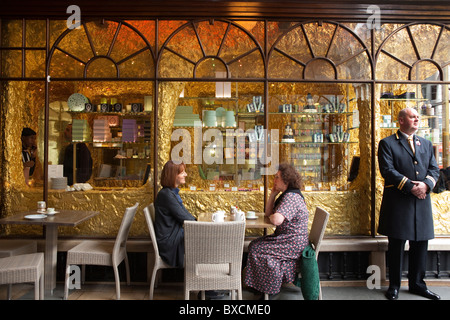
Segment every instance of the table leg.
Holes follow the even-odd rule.
[[[56,277],[57,255],[57,234],[58,230],[56,225],[48,225],[44,227],[45,237],[45,264],[44,268],[45,272],[44,271],[45,277],[45,289],[50,291],[51,295],[53,295],[53,291],[56,286]]]

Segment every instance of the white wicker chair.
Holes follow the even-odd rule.
[[[153,300],[154,291],[156,279],[157,274],[158,270],[163,269],[176,268],[169,265],[163,261],[159,254],[159,250],[157,244],[154,226],[155,212],[154,205],[153,203],[144,208],[144,215],[147,222],[148,227],[153,247],[154,251],[154,263],[151,280],[149,294],[149,300]]]
[[[37,242],[33,240],[20,240],[6,239],[2,239],[0,242],[0,258],[20,255],[25,254],[33,253],[37,252]],[[7,299],[10,300],[12,293],[12,284],[8,284]]]
[[[238,294],[238,300],[242,299],[241,270],[243,254],[243,248],[245,232],[245,221],[217,223],[208,222],[184,221],[185,243],[185,299],[188,300],[190,291],[202,291],[202,300],[205,296],[204,290],[231,290],[233,300],[235,289]]]
[[[126,248],[126,244],[130,228],[138,207],[139,203],[137,203],[132,207],[126,208],[115,242],[87,240],[82,242],[67,252],[66,273],[65,278],[64,299],[67,299],[68,295],[68,290],[70,270],[70,265],[83,265],[83,270],[85,265],[93,265],[112,266],[114,271],[116,288],[116,296],[117,300],[120,300],[120,280],[118,268],[121,262],[125,260],[127,283],[130,286],[130,279],[128,259]],[[84,270],[82,271],[83,277],[84,279]]]
[[[35,287],[35,300],[44,300],[44,254],[40,252],[38,253],[23,254],[15,256],[0,258],[0,285],[5,284],[27,283],[30,282],[34,283]]]

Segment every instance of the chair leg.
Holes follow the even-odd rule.
[[[40,296],[40,293],[39,290],[40,292],[39,288],[40,290],[39,278],[35,280],[34,285],[34,298],[35,300],[39,300]]]
[[[126,253],[125,255],[125,265],[126,269],[127,285],[129,286],[131,284],[130,279],[130,271],[128,258]]]
[[[42,273],[39,280],[40,294],[40,300],[44,300],[45,299],[44,296],[45,291],[44,284],[44,276],[43,274],[45,273]]]
[[[158,270],[156,266],[156,264],[153,269],[150,285],[149,299],[152,300],[153,300],[154,289],[155,287],[155,282]]]
[[[12,298],[12,284],[8,284],[7,293],[7,300],[11,300]]]
[[[63,299],[66,300],[67,300],[68,296],[69,278],[70,272],[70,264],[66,264],[65,281],[64,288],[64,292]]]
[[[82,265],[81,272],[81,283],[84,284],[85,282],[85,269],[86,265]]]
[[[115,279],[116,287],[116,299],[119,300],[120,300],[120,279],[118,270],[118,266],[116,265],[113,266]]]

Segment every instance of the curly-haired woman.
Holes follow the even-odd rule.
[[[254,240],[250,243],[249,248],[245,279],[245,284],[261,293],[272,295],[279,293],[282,284],[294,281],[297,262],[308,242],[308,211],[303,196],[300,191],[301,177],[294,167],[288,164],[280,164],[274,180],[274,184],[267,202],[265,214],[276,227],[275,233]]]

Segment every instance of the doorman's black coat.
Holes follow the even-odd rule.
[[[415,156],[404,135],[400,131],[380,141],[378,155],[379,169],[385,181],[383,196],[380,212],[378,233],[399,239],[420,241],[434,238],[434,229],[430,194],[428,193],[425,199],[421,200],[414,196],[411,192],[413,185],[412,181],[422,181],[432,190],[439,176],[439,168],[436,162],[431,142],[421,137],[414,136]]]

